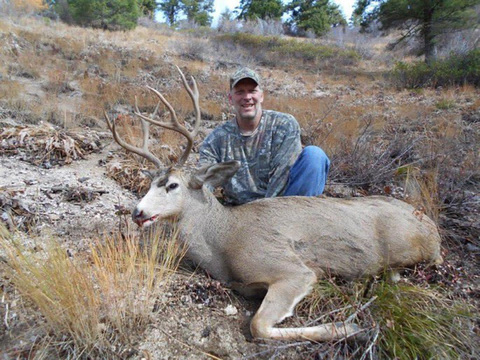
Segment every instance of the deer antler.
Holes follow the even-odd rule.
[[[177,69],[180,74],[184,87],[189,95],[194,105],[195,119],[193,132],[189,132],[187,128],[179,123],[175,111],[171,105],[160,92],[148,86],[146,87],[155,94],[160,100],[150,118],[142,114],[138,108],[137,99],[135,97],[135,109],[134,113],[140,118],[142,126],[143,136],[143,143],[141,148],[130,145],[121,139],[115,129],[115,122],[110,120],[105,112],[107,124],[116,142],[127,150],[144,157],[155,164],[158,168],[161,167],[161,161],[148,150],[149,124],[157,125],[177,132],[183,135],[187,140],[187,145],[183,154],[176,164],[182,166],[187,159],[193,147],[194,139],[198,132],[201,120],[201,113],[199,103],[199,91],[195,80],[192,75],[191,79],[193,86],[193,90],[189,85],[183,73],[177,65]],[[157,114],[160,103],[164,104],[170,112],[171,117],[170,122],[155,120],[152,118]]]
[[[111,121],[108,116],[105,110],[104,113],[108,127],[112,133],[115,141],[121,146],[127,150],[143,157],[155,164],[158,169],[162,166],[162,162],[154,155],[148,150],[149,127],[149,123],[141,119],[142,131],[143,135],[142,148],[136,147],[125,142],[118,134],[116,130],[115,120]]]
[[[195,114],[195,120],[193,132],[189,132],[187,128],[179,123],[175,111],[171,105],[160,92],[153,88],[147,86],[148,89],[154,93],[167,108],[169,111],[171,116],[169,122],[155,120],[140,113],[137,104],[135,106],[135,114],[149,123],[163,127],[177,132],[183,135],[187,140],[187,146],[183,154],[177,163],[180,166],[184,164],[188,157],[193,147],[194,138],[197,134],[201,120],[201,114],[199,104],[199,91],[195,80],[192,75],[191,79],[193,86],[193,90],[188,84],[186,79],[183,73],[177,65],[177,69],[181,76],[183,84],[193,102]]]

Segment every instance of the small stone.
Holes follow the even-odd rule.
[[[228,316],[232,316],[237,314],[238,313],[238,309],[234,306],[233,305],[229,305],[224,309],[224,313]]]
[[[467,243],[466,247],[468,251],[472,252],[476,252],[480,251],[480,247],[477,246],[470,243]]]

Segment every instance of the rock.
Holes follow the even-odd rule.
[[[480,247],[475,245],[471,243],[467,243],[466,247],[469,252],[478,252],[480,251]]]
[[[224,309],[224,313],[228,316],[232,316],[237,314],[238,313],[238,309],[234,306],[233,305],[229,305],[225,308]]]

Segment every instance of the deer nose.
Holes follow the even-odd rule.
[[[132,214],[132,220],[136,223],[140,225],[141,222],[143,217],[144,217],[144,214],[142,210],[137,210],[139,209],[135,208]]]

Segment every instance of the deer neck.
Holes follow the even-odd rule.
[[[185,203],[184,210],[178,218],[178,225],[181,239],[187,246],[187,257],[198,265],[205,269],[213,276],[219,279],[226,280],[227,271],[224,264],[218,255],[222,250],[225,245],[225,241],[228,237],[227,234],[231,221],[230,208],[223,206],[208,189],[195,190]]]
[[[178,220],[181,231],[186,235],[193,233],[197,237],[200,232],[199,229],[206,230],[212,230],[217,227],[228,221],[229,215],[229,208],[222,206],[209,189],[203,188],[200,190],[194,190],[185,202],[183,211]]]

